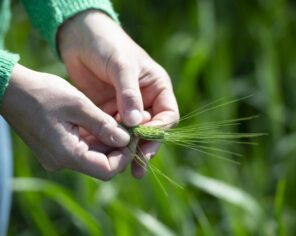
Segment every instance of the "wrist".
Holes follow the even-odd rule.
[[[27,89],[28,85],[32,84],[32,81],[30,81],[32,71],[24,67],[19,64],[15,64],[13,68],[12,69],[8,85],[5,92],[1,108],[1,112],[6,119],[12,115],[17,115],[16,112],[20,106],[25,106],[24,102],[21,97],[20,95],[25,93]]]
[[[15,108],[15,104],[12,102],[16,99],[12,98],[16,95],[15,90],[17,82],[19,79],[19,72],[18,72],[20,69],[18,64],[15,64],[12,69],[11,72],[10,79],[9,77],[9,82],[7,85],[3,98],[1,108],[1,114],[5,117],[14,106]]]

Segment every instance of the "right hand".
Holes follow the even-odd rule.
[[[103,180],[109,180],[117,173],[123,171],[132,159],[127,146],[130,140],[129,134],[122,128],[118,124],[112,117],[103,112],[92,103],[89,99],[63,79],[53,75],[33,71],[17,64],[13,70],[9,85],[6,91],[1,109],[1,113],[37,156],[43,166],[49,170],[55,170],[66,168],[81,172],[96,178]],[[83,136],[84,132],[88,136]]]
[[[61,57],[65,64],[70,78],[80,90],[98,106],[107,113],[113,116],[122,118],[120,120],[127,126],[133,127],[141,123],[151,126],[170,127],[179,121],[179,113],[178,108],[170,78],[166,71],[156,62],[119,27],[112,19],[102,12],[95,10],[86,10],[68,20],[60,27],[58,37],[58,45]],[[147,169],[148,162],[156,153],[160,145],[156,142],[145,141],[140,143],[139,147],[141,151],[142,161],[140,165],[136,158],[131,164],[133,177],[139,178],[143,177]]]

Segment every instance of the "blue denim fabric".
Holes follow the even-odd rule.
[[[11,188],[12,168],[12,155],[10,135],[9,128],[7,124],[0,115],[0,236],[5,236],[8,224],[10,210],[11,198]]]

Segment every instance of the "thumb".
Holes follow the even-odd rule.
[[[123,68],[125,69],[117,70],[117,74],[114,74],[112,80],[116,90],[117,103],[119,111],[119,113],[122,118],[124,124],[128,126],[134,126],[138,125],[142,122],[143,118],[142,113],[143,115],[143,103],[141,93],[139,86],[139,82],[137,73],[133,69]]]
[[[123,147],[129,144],[130,138],[128,132],[123,129],[111,116],[105,113],[96,106],[90,101],[87,98],[83,99],[74,106],[72,108],[69,114],[69,121],[84,128],[105,144],[109,146],[116,147]]]

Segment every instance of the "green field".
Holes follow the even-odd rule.
[[[230,99],[253,95],[241,101],[193,118],[188,124],[259,115],[256,119],[242,122],[242,126],[232,127],[233,132],[260,132],[268,135],[250,140],[258,145],[220,145],[216,147],[244,154],[240,157],[225,153],[226,160],[172,145],[164,145],[151,163],[185,189],[178,189],[163,178],[159,177],[167,192],[167,197],[151,172],[141,181],[132,178],[129,170],[108,182],[102,182],[71,171],[49,172],[45,171],[24,143],[14,133],[14,161],[15,178],[13,183],[14,193],[9,232],[10,236],[103,235],[113,236],[148,235],[170,236],[211,235],[268,235],[273,236],[296,235],[296,48],[296,3],[291,0],[218,0],[189,0],[185,1],[169,0],[158,1],[154,0],[114,0],[114,4],[124,28],[153,58],[166,68],[173,81],[181,115],[185,115],[202,106],[223,97]],[[6,39],[6,48],[21,54],[21,63],[31,68],[67,77],[63,65],[55,60],[46,44],[33,29],[20,3],[14,0],[12,27]],[[231,160],[240,163],[235,165]]]

